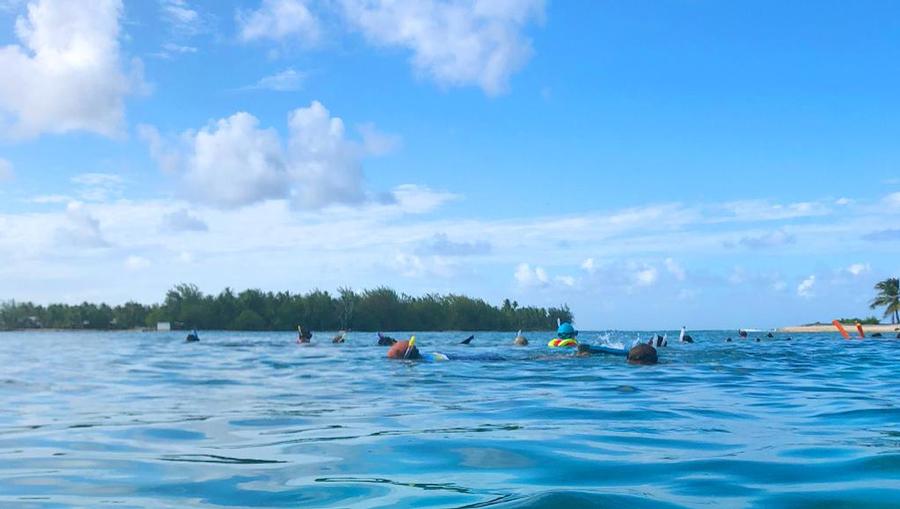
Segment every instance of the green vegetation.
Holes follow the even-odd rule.
[[[892,325],[900,323],[900,279],[896,278],[889,278],[875,284],[874,289],[878,292],[870,304],[870,309],[876,309],[880,307],[885,307],[884,317],[890,316]]]
[[[881,322],[877,317],[871,316],[863,319],[859,318],[842,318],[837,321],[843,324],[849,324],[854,325],[857,323],[864,325],[877,325]]]
[[[133,302],[113,307],[103,304],[84,303],[77,305],[53,304],[46,306],[11,301],[0,304],[0,329],[50,328],[67,329],[129,329],[139,327],[155,327],[157,322],[171,322],[174,327],[183,328],[238,330],[295,330],[298,324],[313,330],[349,329],[373,331],[504,330],[555,330],[557,320],[572,321],[572,314],[566,305],[556,308],[521,307],[508,299],[499,307],[466,296],[429,294],[421,297],[402,295],[389,288],[378,288],[357,293],[349,289],[340,289],[338,296],[318,290],[306,294],[276,293],[251,289],[235,294],[229,287],[217,295],[204,295],[195,285],[181,284],[168,291],[162,304],[145,305]]]

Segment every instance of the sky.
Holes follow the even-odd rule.
[[[409,294],[458,292],[499,304],[506,297],[527,305],[570,305],[579,328],[626,329],[771,327],[875,314],[867,308],[875,281],[900,274],[900,5],[894,1],[501,0],[0,0],[0,298],[40,302],[157,302],[177,282],[195,283],[206,293],[248,288],[299,292],[388,286]]]

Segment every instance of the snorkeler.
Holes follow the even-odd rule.
[[[339,333],[332,338],[332,343],[344,343],[346,338],[347,332],[348,331],[342,330]]]
[[[583,357],[600,354],[624,356],[629,363],[649,365],[657,363],[658,357],[657,351],[651,344],[638,342],[631,349],[627,350],[613,347],[582,344],[578,344],[576,356]]]
[[[579,344],[576,339],[578,332],[571,323],[565,322],[558,325],[557,336],[548,343],[548,346],[552,348],[561,347],[575,347]]]
[[[303,328],[302,326],[298,325],[297,330],[298,328],[298,336],[297,343],[303,344],[307,344],[311,342],[312,335],[311,331]]]
[[[396,344],[397,340],[391,337],[387,336],[380,332],[377,333],[378,340],[377,344],[380,346],[390,346]]]
[[[687,327],[683,326],[680,333],[679,340],[680,343],[694,343],[693,339],[690,335],[686,334],[686,328]]]
[[[199,336],[196,330],[197,329],[193,329],[186,337],[185,341],[188,342],[198,342],[199,340]]]
[[[387,357],[391,359],[406,360],[423,360],[429,362],[436,362],[450,360],[447,356],[443,354],[435,352],[423,354],[415,345],[416,338],[413,336],[408,340],[397,341],[387,352]]]
[[[514,339],[513,344],[517,346],[526,346],[528,345],[528,341],[526,337],[522,334],[522,330],[520,329]]]

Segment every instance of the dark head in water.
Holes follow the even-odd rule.
[[[308,329],[302,328],[304,327],[298,325],[298,336],[297,343],[310,343],[312,337],[312,333]]]
[[[870,337],[875,338],[879,338],[883,337],[881,333],[877,332],[876,332],[872,334],[871,333]]]
[[[381,332],[377,332],[378,340],[378,346],[390,346],[396,343],[398,341],[391,337],[383,335]]]
[[[755,341],[757,342],[761,342],[761,339],[757,337]]]
[[[732,342],[732,338],[728,337],[726,340],[726,342]]]
[[[462,344],[469,345],[471,342],[475,337],[474,335],[471,335],[459,343]]]
[[[628,362],[634,364],[649,365],[656,364],[658,360],[657,350],[652,345],[640,343],[630,349],[627,356]]]
[[[393,359],[419,359],[421,356],[417,348],[414,344],[410,347],[410,340],[398,341],[387,351],[387,357]]]
[[[188,342],[198,342],[199,340],[199,336],[196,330],[193,330],[192,332],[187,335],[185,341]]]
[[[774,338],[774,335],[770,332],[768,332],[766,337],[769,338]]]
[[[342,330],[337,333],[332,339],[333,344],[334,343],[344,343],[348,331]]]
[[[748,337],[748,333],[742,329],[738,331],[738,335],[742,338],[746,338]]]
[[[694,343],[692,336],[688,335],[684,335],[681,341],[685,343]]]

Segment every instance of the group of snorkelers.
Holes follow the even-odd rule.
[[[599,354],[618,354],[624,356],[630,363],[639,364],[656,364],[658,360],[657,350],[652,343],[636,343],[629,349],[581,344],[577,340],[578,332],[571,323],[561,323],[558,328],[556,336],[547,344],[551,348],[574,348],[577,356],[581,357]],[[441,361],[451,360],[449,356],[435,352],[422,352],[415,343],[415,336],[407,340],[397,340],[378,331],[377,336],[377,344],[381,346],[389,346],[387,357],[391,359],[412,360]],[[299,326],[298,331],[298,343],[310,343],[312,333]],[[520,329],[513,340],[513,346],[527,346],[529,342]],[[462,340],[460,344],[470,344],[474,337],[473,335]],[[337,340],[337,335],[332,342],[342,342]],[[343,330],[340,336],[347,334]]]

